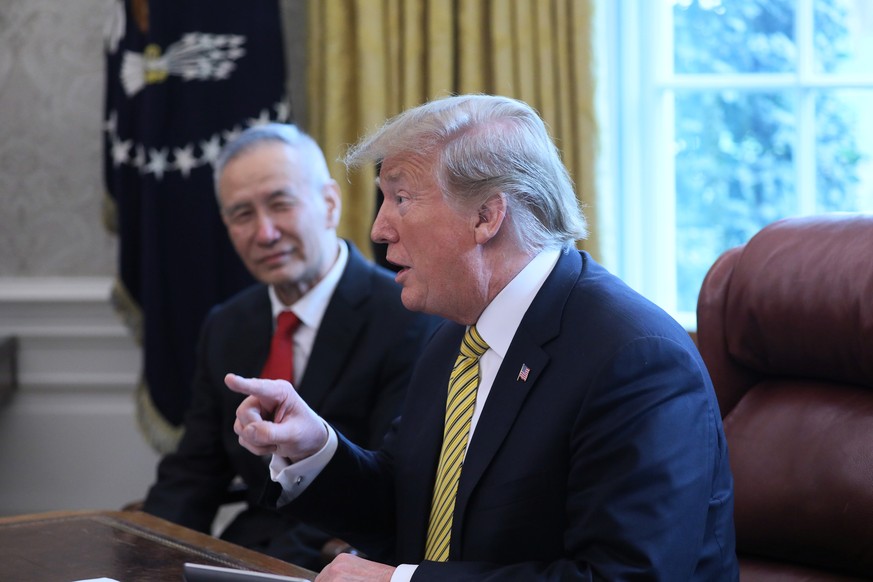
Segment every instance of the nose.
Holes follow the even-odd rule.
[[[277,241],[281,235],[274,222],[267,213],[261,213],[258,217],[256,235],[256,239],[259,244],[270,245]]]
[[[390,225],[385,208],[384,202],[378,212],[372,226],[370,236],[372,241],[376,243],[384,244],[396,242],[397,238],[396,231]]]

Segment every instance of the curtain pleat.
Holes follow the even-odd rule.
[[[343,214],[339,234],[354,241],[366,254],[370,252],[369,233],[374,213],[375,190],[373,169],[347,174],[339,159],[350,145],[395,114],[433,98],[462,93],[493,93],[522,99],[538,110],[550,129],[576,185],[578,195],[586,209],[592,236],[581,245],[597,256],[596,196],[594,171],[597,142],[591,57],[591,0],[313,0],[308,3],[309,18],[307,131],[324,147],[330,169],[343,191]]]
[[[493,75],[490,65],[491,61],[488,40],[490,36],[490,21],[484,16],[486,3],[479,0],[458,0],[457,18],[459,35],[458,51],[463,53],[463,57],[457,59],[456,65],[459,72],[459,76],[457,92],[461,94],[472,93],[484,93],[493,83]]]

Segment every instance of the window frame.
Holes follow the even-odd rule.
[[[797,109],[797,132],[794,145],[794,170],[798,216],[816,212],[816,94],[823,89],[873,89],[873,74],[815,73],[813,52],[814,0],[795,0],[797,8],[795,23],[795,42],[799,53],[796,73],[673,74],[671,0],[595,0],[594,41],[598,119],[600,127],[600,153],[598,161],[598,198],[596,210],[602,262],[632,287],[662,307],[690,331],[696,329],[696,313],[679,311],[677,306],[676,261],[675,160],[671,145],[674,140],[674,91],[687,89],[757,91],[776,90],[793,92]]]

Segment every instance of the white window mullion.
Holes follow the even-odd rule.
[[[802,86],[824,89],[846,88],[867,89],[873,88],[873,75],[831,75],[825,76],[814,74],[811,69],[808,73],[789,73],[769,74],[759,73],[687,74],[676,75],[669,79],[663,81],[662,88],[677,89],[718,89],[741,90],[777,90]]]
[[[815,122],[815,91],[810,89],[801,89],[798,96],[797,129],[797,139],[795,161],[795,167],[797,202],[797,214],[813,214],[816,210],[816,180],[817,174]]]
[[[643,59],[648,46],[642,41],[650,36],[643,31],[642,8],[637,0],[621,0],[615,4],[617,9],[617,25],[622,66],[618,76],[618,97],[621,113],[617,131],[619,138],[619,153],[617,182],[619,187],[621,202],[618,207],[620,236],[617,242],[621,250],[618,274],[634,289],[644,293],[644,267],[646,259],[642,252],[645,248],[644,215],[642,189],[646,182],[645,169],[646,158],[642,152],[647,138],[644,121],[647,115],[646,101],[649,97],[643,78]]]
[[[665,147],[655,148],[652,157],[654,161],[653,176],[656,191],[664,195],[650,196],[653,206],[650,220],[658,231],[657,238],[651,240],[658,251],[652,254],[660,257],[660,264],[654,266],[660,273],[653,272],[649,274],[657,285],[654,291],[656,302],[673,315],[678,316],[677,300],[678,296],[677,279],[678,267],[676,215],[677,211],[675,169],[676,152],[675,147],[675,93],[671,90],[659,92],[658,114],[655,120],[654,134],[660,136]]]
[[[648,167],[646,173],[650,179],[643,193],[647,211],[647,228],[650,234],[647,251],[650,257],[645,266],[648,296],[672,314],[676,315],[677,281],[677,252],[675,166],[675,93],[664,88],[675,78],[673,9],[672,2],[664,0],[653,2],[644,0],[648,13],[643,15],[644,21],[658,33],[647,35],[653,42],[647,48],[650,58],[654,59],[649,85],[651,89],[651,109],[648,118],[649,143],[657,146],[647,148]],[[653,246],[658,249],[657,253],[650,252]]]
[[[623,57],[620,41],[619,4],[613,1],[605,2],[600,1],[595,5],[593,34],[595,67],[596,74],[595,95],[599,137],[599,154],[597,158],[596,176],[597,182],[595,207],[587,210],[588,216],[595,215],[601,263],[615,273],[619,275],[625,251],[623,244],[623,226],[621,222],[621,193],[623,186],[619,133],[621,125],[620,75]]]
[[[800,214],[811,214],[815,212],[817,164],[816,157],[815,99],[816,91],[810,88],[815,80],[813,45],[814,31],[813,0],[798,0],[795,24],[795,39],[797,50],[797,87],[796,96],[797,118],[797,129],[795,149],[795,185],[797,197],[796,211]]]

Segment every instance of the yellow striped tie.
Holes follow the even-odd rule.
[[[475,326],[471,326],[464,336],[458,357],[451,374],[448,391],[444,435],[432,503],[426,546],[425,560],[444,561],[448,559],[450,537],[458,482],[467,445],[479,381],[479,358],[488,350],[488,346],[477,332]]]

